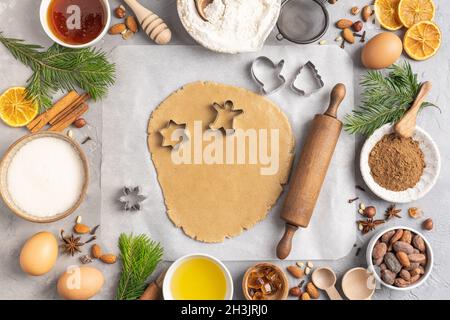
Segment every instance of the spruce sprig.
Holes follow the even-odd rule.
[[[145,289],[147,278],[151,275],[162,258],[163,250],[159,243],[152,241],[149,237],[144,234],[136,236],[129,234],[129,235],[122,233],[119,238],[119,248],[121,253],[122,269],[116,295],[116,300],[136,300],[142,295]]]
[[[389,67],[387,75],[379,71],[369,71],[362,79],[360,83],[363,88],[361,96],[361,103],[359,107],[346,116],[344,126],[346,131],[353,134],[358,133],[369,136],[377,129],[387,123],[394,123],[401,119],[404,114],[408,109],[415,98],[421,85],[417,78],[417,74],[413,72],[410,64],[406,62]],[[421,107],[436,106],[428,102],[424,102]]]
[[[68,91],[80,88],[88,93],[92,99],[99,100],[107,94],[108,87],[114,84],[115,80],[115,65],[107,61],[105,53],[99,50],[89,48],[81,49],[77,49],[65,48],[55,43],[45,51],[41,46],[32,44],[26,44],[23,40],[5,37],[0,31],[0,41],[10,52],[15,58],[31,68],[34,72],[27,82],[27,97],[39,104],[41,113],[52,106],[52,96],[59,90],[63,90]]]

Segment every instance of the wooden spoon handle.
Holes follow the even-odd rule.
[[[408,138],[412,136],[414,132],[416,125],[416,118],[421,106],[424,101],[426,96],[429,92],[431,90],[432,86],[431,82],[427,81],[422,84],[422,85],[419,91],[415,100],[411,106],[399,122],[396,123],[394,127],[395,132],[400,136],[404,138]]]
[[[163,271],[157,278],[156,280],[149,284],[142,295],[139,299],[140,300],[162,300],[163,297],[162,292],[162,288],[164,279],[166,272],[167,271]]]
[[[331,287],[326,289],[326,291],[331,301],[332,300],[343,300],[342,296],[340,294],[337,290],[335,286],[333,286]]]
[[[169,43],[171,39],[171,31],[163,20],[158,16],[148,9],[143,6],[135,0],[124,0],[126,4],[130,7],[136,16],[144,31],[155,43],[161,45]]]

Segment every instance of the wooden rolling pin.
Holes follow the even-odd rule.
[[[312,215],[324,180],[336,146],[342,127],[342,122],[337,119],[337,109],[344,98],[346,93],[346,89],[344,85],[340,83],[333,88],[330,97],[330,103],[328,108],[324,114],[318,114],[315,116],[297,165],[291,180],[289,192],[285,200],[281,216],[286,222],[285,232],[277,247],[277,257],[284,260],[290,253],[292,246],[292,239],[298,227],[306,228],[310,221]]]
[[[162,19],[151,11],[143,6],[135,0],[124,0],[126,4],[130,7],[136,16],[145,33],[157,44],[163,45],[169,43],[171,39],[171,31]]]

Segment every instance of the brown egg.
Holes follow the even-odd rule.
[[[104,277],[101,271],[93,267],[85,266],[75,266],[70,268],[59,277],[57,284],[57,290],[59,295],[64,298],[70,300],[86,300],[96,295],[101,289],[104,283]]]
[[[361,58],[362,63],[366,68],[373,69],[382,69],[388,67],[397,61],[401,54],[403,49],[402,42],[400,38],[393,33],[389,32],[384,32],[375,36],[371,39],[367,43],[362,49]]]
[[[55,265],[58,255],[58,244],[54,234],[47,232],[39,232],[27,240],[21,249],[20,258],[20,265],[23,271],[31,275],[36,276],[42,275],[50,271]]]

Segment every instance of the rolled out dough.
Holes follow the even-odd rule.
[[[279,197],[288,178],[293,159],[294,147],[294,138],[289,121],[282,111],[273,103],[266,98],[242,88],[211,82],[197,82],[186,85],[172,94],[153,111],[148,126],[148,145],[165,201],[168,216],[176,227],[181,227],[190,238],[205,242],[222,242],[227,238],[234,237],[264,219]],[[177,123],[186,123],[186,127],[189,131],[189,142],[193,151],[194,147],[194,122],[201,121],[203,130],[207,130],[215,118],[217,113],[212,107],[214,102],[223,104],[230,99],[237,109],[242,109],[243,113],[234,119],[235,129],[256,129],[254,130],[267,129],[268,141],[272,138],[271,129],[278,129],[279,137],[279,169],[274,175],[262,175],[260,169],[268,167],[259,161],[255,164],[249,164],[249,144],[246,145],[246,164],[227,163],[217,164],[175,164],[171,157],[172,148],[162,147],[162,137],[159,131],[171,120]],[[203,150],[214,140],[201,142]],[[232,139],[233,135],[223,134],[223,140]],[[258,140],[258,151],[262,140]]]

